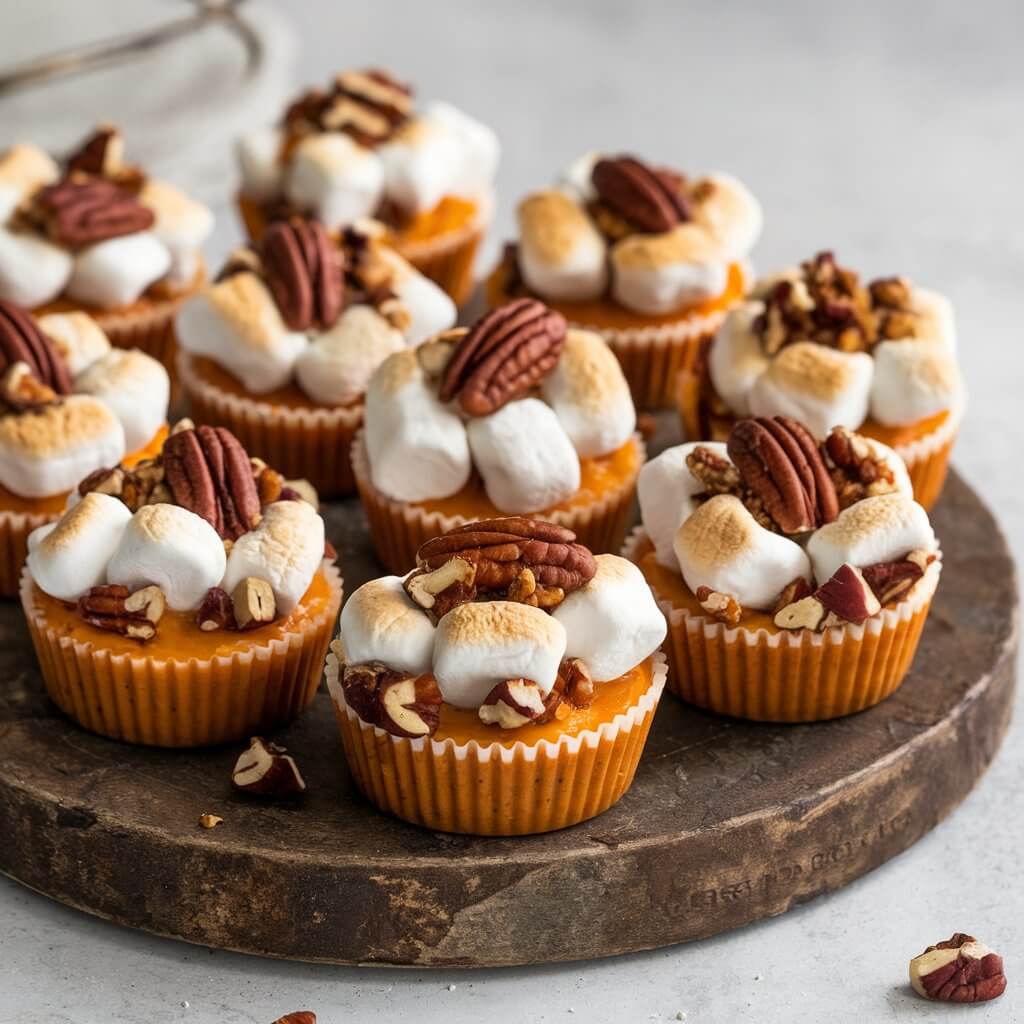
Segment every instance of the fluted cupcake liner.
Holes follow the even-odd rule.
[[[393,500],[378,490],[372,481],[363,431],[359,431],[352,445],[351,460],[356,484],[368,522],[372,542],[378,558],[391,573],[402,575],[415,566],[416,552],[423,543],[474,520],[476,516],[450,515],[415,504]],[[636,471],[601,498],[587,505],[545,513],[532,514],[531,518],[553,522],[574,531],[578,541],[595,553],[618,552],[624,538],[632,509],[637,477],[646,457],[646,450],[641,436],[633,435],[639,454]]]
[[[293,719],[312,701],[321,680],[324,660],[341,604],[342,580],[336,567],[324,565],[331,596],[322,613],[300,622],[287,636],[262,642],[254,633],[252,645],[245,650],[206,658],[157,658],[142,644],[137,655],[113,654],[99,642],[76,640],[51,624],[35,600],[36,588],[27,568],[21,578],[21,599],[47,692],[62,711],[87,730],[125,742],[165,747],[197,747],[237,741],[271,730]]]
[[[809,630],[770,632],[764,629],[731,628],[707,615],[694,615],[652,587],[652,591],[668,622],[668,634],[664,647],[668,657],[668,689],[683,700],[713,712],[750,720],[794,723],[826,720],[861,711],[883,701],[900,686],[911,664],[940,575],[941,560],[933,562],[905,599],[873,616],[863,624],[845,624],[816,633]],[[623,556],[636,563],[651,547],[644,529],[637,526],[622,550]]]
[[[363,795],[382,811],[433,830],[480,835],[522,835],[553,831],[593,818],[615,804],[631,785],[665,681],[666,663],[660,651],[653,655],[651,685],[633,706],[594,729],[531,744],[524,740],[507,747],[502,744],[396,737],[362,721],[346,703],[340,683],[340,642],[327,658],[326,676],[350,772]]]
[[[350,406],[313,408],[290,408],[231,393],[202,378],[191,355],[183,351],[178,356],[178,376],[190,404],[191,414],[197,423],[222,426],[232,431],[250,454],[262,459],[288,479],[304,478],[310,481],[322,497],[338,497],[353,493],[355,487],[349,455],[354,438],[363,421],[363,401]]]
[[[478,214],[468,225],[430,238],[414,240],[398,240],[395,247],[400,254],[421,273],[435,282],[450,296],[457,306],[462,306],[468,299],[475,283],[474,268],[479,245],[487,229],[493,210],[493,198],[487,197],[480,201]],[[266,228],[266,220],[261,206],[240,193],[237,198],[237,205],[247,236],[258,242]]]
[[[27,553],[27,537],[37,528],[59,517],[59,512],[51,514],[19,512],[8,510],[0,510],[0,596],[7,598],[17,597],[19,593],[19,584]]]

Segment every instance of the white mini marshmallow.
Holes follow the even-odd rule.
[[[944,294],[915,286],[911,291],[911,310],[919,317],[915,329],[915,337],[934,340],[942,344],[953,354],[956,350],[956,335],[955,318],[952,303]]]
[[[446,193],[473,199],[488,191],[496,176],[500,155],[500,144],[496,133],[488,126],[448,103],[434,100],[425,107],[424,116],[428,119],[445,125],[457,139],[460,149],[459,167],[446,189]]]
[[[132,592],[148,585],[156,585],[163,591],[168,607],[176,611],[187,611],[198,608],[210,587],[221,585],[226,562],[223,541],[211,525],[203,518],[180,506],[168,504],[153,504],[141,508],[133,515],[109,564],[107,575],[109,583],[124,585]]]
[[[759,203],[750,191],[737,179],[727,174],[717,172],[704,176],[703,181],[710,183],[713,187],[709,197],[704,201],[696,205],[694,218],[695,223],[706,229],[717,241],[721,259],[727,262],[740,260],[747,256],[760,237],[763,225],[763,214]]]
[[[568,595],[552,614],[566,629],[566,657],[583,659],[596,683],[618,678],[639,664],[659,647],[666,635],[666,622],[641,571],[632,562],[615,555],[596,555],[597,573],[586,585]]]
[[[126,451],[135,452],[149,443],[166,420],[169,401],[170,383],[167,371],[159,361],[141,351],[114,348],[75,378],[74,388],[77,393],[89,394],[103,401],[118,417],[124,430]]]
[[[457,309],[451,298],[433,281],[418,271],[394,250],[381,247],[377,253],[392,269],[390,288],[409,315],[410,321],[403,334],[409,345],[416,346],[432,336],[453,326],[457,318]]]
[[[331,230],[347,225],[374,212],[381,199],[384,182],[383,168],[378,154],[361,146],[345,134],[335,132],[310,135],[300,142],[292,155],[285,178],[284,189],[287,198],[300,208],[309,210]]]
[[[213,230],[213,215],[210,209],[170,184],[156,179],[147,179],[139,195],[139,201],[153,211],[156,219],[151,230],[168,249],[172,259],[168,274],[176,283],[185,284],[190,282],[198,270],[200,249]]]
[[[60,172],[56,163],[45,151],[34,145],[20,142],[0,154],[0,223],[5,223],[19,205],[39,188],[55,183],[58,179]]]
[[[703,229],[692,223],[684,223],[663,234],[632,234],[617,242],[611,249],[612,293],[617,302],[634,312],[651,316],[661,315],[721,294],[725,289],[728,277],[728,264],[722,258],[719,244]]]
[[[446,195],[457,188],[465,171],[467,152],[461,133],[445,120],[434,117],[420,116],[407,121],[379,151],[384,177],[386,197],[410,214],[434,209]]]
[[[325,535],[323,520],[312,505],[299,499],[274,502],[265,508],[262,519],[256,527],[236,540],[228,556],[223,586],[229,593],[246,577],[257,577],[269,583],[274,591],[278,615],[288,615],[304,596],[324,558]]]
[[[963,387],[955,357],[945,344],[938,340],[909,338],[904,340],[889,340],[878,343],[873,349],[874,373],[870,404],[871,416],[883,425],[896,426],[917,422],[952,408],[962,399]]]
[[[543,695],[547,695],[555,683],[559,665],[565,655],[567,638],[562,624],[542,610],[519,603],[493,601],[459,605],[440,619],[436,633],[433,664],[435,677],[445,702],[456,707],[473,708],[480,706],[494,686],[509,679],[523,678],[535,682]]]
[[[404,337],[370,306],[358,305],[347,308],[332,328],[312,341],[295,362],[295,371],[298,384],[312,400],[321,404],[335,406],[351,403],[363,395],[372,374],[389,355],[406,348]]]
[[[344,604],[340,619],[340,633],[347,664],[357,664],[378,661],[395,670],[421,675],[431,671],[436,628],[424,611],[411,601],[403,587],[403,578],[396,576],[387,576],[370,581],[355,591]]]
[[[252,272],[240,272],[209,286],[183,304],[177,314],[176,326],[179,344],[187,352],[209,358],[236,377],[249,392],[257,395],[266,393],[282,386],[290,380],[295,363],[308,344],[305,333],[291,331],[283,321],[277,306],[263,282]]]
[[[810,580],[810,560],[802,548],[792,540],[767,530],[758,523],[737,497],[722,494],[707,500],[685,519],[676,534],[674,547],[682,577],[692,592],[705,585],[715,592],[730,595],[744,608],[771,610],[785,586],[798,577]]]
[[[680,525],[697,507],[694,497],[705,490],[705,486],[693,476],[687,465],[687,457],[698,447],[704,447],[730,463],[725,442],[690,442],[667,449],[643,466],[639,474],[637,491],[644,528],[654,547],[657,561],[667,568],[678,569],[674,546],[676,532]]]
[[[750,393],[755,383],[768,367],[770,360],[764,352],[760,339],[753,330],[754,320],[764,312],[764,303],[759,301],[747,301],[735,307],[727,314],[710,347],[708,359],[708,370],[714,390],[737,416],[750,416]]]
[[[39,527],[29,535],[27,565],[33,579],[46,594],[63,601],[74,601],[92,587],[106,583],[108,563],[120,544],[132,514],[123,502],[111,496],[93,492],[88,494],[56,522]]]
[[[28,309],[33,309],[54,299],[64,290],[71,276],[73,261],[69,252],[33,234],[12,231],[0,226],[0,298]]]
[[[112,308],[127,305],[137,300],[149,286],[166,275],[172,264],[171,251],[150,230],[99,242],[76,253],[67,292],[73,299],[101,308]]]
[[[867,416],[874,366],[873,358],[865,352],[846,352],[809,342],[797,342],[782,349],[755,383],[749,397],[750,412],[756,416],[789,416],[803,423],[815,437],[822,438],[835,426],[839,425],[854,429],[858,428]]]
[[[844,509],[834,521],[819,528],[809,538],[807,548],[818,584],[828,580],[842,564],[848,563],[858,568],[902,558],[914,550],[935,551],[936,545],[935,536],[925,509],[904,493],[892,493],[864,499]]]
[[[500,511],[512,515],[543,511],[572,496],[580,487],[580,464],[576,450],[554,411],[535,397],[510,402],[492,414],[470,420],[467,429],[470,451],[489,498]]]
[[[596,151],[589,151],[582,154],[565,167],[559,175],[557,181],[557,186],[561,189],[570,192],[582,203],[586,203],[596,199],[597,194],[592,181],[593,166],[602,158],[602,154]]]
[[[278,127],[268,126],[248,132],[236,142],[236,154],[242,179],[242,192],[255,201],[263,201],[274,197],[282,190],[283,166],[279,158],[282,144],[282,132]]]
[[[437,382],[426,379],[414,349],[407,349],[388,358],[370,379],[365,400],[365,440],[373,484],[385,494],[398,501],[419,501],[450,496],[460,490],[468,481],[472,467],[466,429],[461,419],[440,401],[437,395]]]
[[[541,386],[544,399],[550,404],[580,456],[599,456],[615,451],[629,440],[636,427],[636,415],[630,391],[617,358],[599,335],[588,331],[569,329],[557,365],[544,379]]]
[[[553,300],[581,301],[599,297],[607,286],[607,247],[604,239],[582,207],[567,194],[555,189],[532,194],[522,201],[517,210],[519,237],[518,261],[523,278],[530,289],[540,295]]]
[[[117,464],[125,455],[125,438],[123,429],[114,412],[98,399],[83,395],[72,395],[53,405],[47,406],[29,416],[0,417],[0,484],[21,497],[39,498],[57,495],[72,489],[88,474],[99,468]]]
[[[90,315],[80,312],[48,314],[38,318],[38,325],[54,344],[65,363],[71,376],[76,377],[111,350],[111,345],[106,335]]]

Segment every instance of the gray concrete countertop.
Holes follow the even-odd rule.
[[[490,249],[507,231],[514,199],[585,148],[633,151],[695,170],[725,168],[744,179],[764,203],[767,230],[754,258],[761,269],[792,262],[827,247],[867,273],[901,272],[953,297],[971,403],[954,461],[995,508],[1019,559],[1024,552],[1021,397],[1024,380],[1024,192],[1022,188],[1024,73],[1019,51],[1024,12],[1013,2],[825,5],[791,0],[759,4],[523,0],[516,4],[445,0],[433,4],[383,0],[361,7],[309,0],[289,7],[303,51],[296,78],[313,82],[344,66],[380,64],[417,83],[422,96],[450,99],[494,125],[503,139],[499,225]],[[266,1024],[289,1010],[313,1008],[322,1023],[381,1020],[429,1022],[656,1021],[718,1022],[948,1020],[967,1012],[973,1022],[1024,1022],[1024,889],[1019,851],[1024,840],[1024,750],[1018,723],[989,773],[959,811],[911,850],[854,885],[774,919],[701,943],[602,962],[496,971],[434,972],[335,968],[265,961],[160,940],[100,923],[0,879],[0,1024],[79,1022]],[[905,985],[908,957],[956,930],[973,931],[1005,955],[1010,981],[1002,1000],[966,1011],[923,1003]],[[225,208],[215,248],[225,250],[238,230]]]

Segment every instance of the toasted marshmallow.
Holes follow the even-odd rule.
[[[384,191],[388,198],[410,214],[431,210],[448,194],[453,191],[463,175],[466,154],[465,145],[458,131],[443,119],[421,116],[407,121],[379,151],[385,182]]]
[[[69,252],[33,234],[12,231],[0,226],[0,298],[28,309],[34,309],[56,298],[65,288],[71,276],[73,260]]]
[[[91,316],[81,312],[47,314],[38,318],[38,325],[54,344],[73,378],[80,374],[111,350],[111,345],[106,335]]]
[[[172,259],[170,251],[150,230],[103,241],[82,250],[75,255],[67,292],[74,299],[103,309],[127,305],[137,300],[148,287],[166,275],[171,267]]]
[[[0,223],[5,223],[20,204],[39,188],[55,183],[59,177],[59,168],[52,158],[43,150],[31,144],[19,143],[0,154]]]
[[[9,416],[0,418],[0,484],[22,497],[35,498],[53,496],[72,489],[88,474],[101,467],[117,464],[125,454],[125,438],[123,429],[114,412],[98,399],[83,395],[73,395],[28,416]]]
[[[355,591],[344,604],[340,619],[340,633],[347,664],[357,664],[378,661],[395,670],[421,675],[431,671],[434,648],[435,628],[429,617],[406,595],[401,577],[389,576],[370,581]]]
[[[76,392],[95,396],[114,411],[124,430],[126,451],[133,452],[146,446],[166,420],[170,389],[169,376],[163,365],[156,359],[138,350],[111,349],[108,353],[75,378],[74,387]]]
[[[424,118],[443,125],[456,137],[460,152],[459,167],[446,189],[446,193],[473,199],[488,191],[496,175],[500,154],[500,143],[494,131],[488,126],[448,103],[433,100],[424,110]]]
[[[526,679],[535,682],[544,696],[551,691],[566,649],[566,633],[562,624],[542,610],[518,603],[495,601],[459,605],[443,616],[437,626],[433,663],[434,675],[445,702],[456,707],[478,708],[495,685],[510,679]]]
[[[213,230],[213,215],[209,208],[188,196],[171,184],[155,179],[146,179],[139,196],[139,201],[152,210],[156,219],[151,230],[170,252],[172,260],[169,275],[175,282],[183,284],[192,280],[198,268],[198,253]]]
[[[911,292],[911,308],[918,318],[915,337],[938,341],[952,353],[956,351],[956,338],[955,319],[952,304],[948,298],[940,293],[915,286]]]
[[[392,269],[390,288],[409,315],[410,322],[403,332],[407,343],[416,346],[435,334],[452,327],[457,319],[457,308],[449,296],[435,282],[423,275],[391,248],[381,248],[378,253]]]
[[[821,527],[812,534],[807,544],[807,550],[812,562],[815,576],[819,584],[827,581],[844,562],[860,568],[882,562],[900,559],[915,550],[933,551],[936,547],[935,535],[924,509],[904,493],[892,493],[864,499],[844,509],[834,521]]]
[[[643,466],[639,474],[637,490],[644,529],[654,546],[657,562],[672,570],[679,569],[674,547],[676,533],[680,525],[697,507],[694,497],[706,488],[690,471],[687,465],[687,457],[698,447],[705,447],[729,463],[727,448],[724,442],[690,442],[667,449]]]
[[[127,506],[117,498],[93,492],[88,494],[56,522],[39,527],[29,536],[27,564],[33,579],[46,594],[63,601],[74,601],[92,587],[106,583],[108,563],[119,546],[132,515]]]
[[[715,391],[737,416],[750,416],[750,394],[754,385],[767,368],[770,361],[753,329],[754,321],[764,312],[764,303],[759,301],[748,301],[733,308],[726,316],[710,347],[708,362],[709,375]]]
[[[756,416],[789,416],[803,423],[815,437],[823,437],[836,425],[857,429],[867,416],[874,364],[872,357],[864,352],[845,352],[810,342],[797,342],[782,349],[754,384],[749,397],[750,412]]]
[[[581,301],[599,297],[607,286],[607,247],[604,239],[582,207],[568,195],[555,189],[535,193],[522,201],[517,210],[519,233],[519,267],[529,288],[541,296],[555,300]]]
[[[188,352],[208,357],[236,377],[249,392],[259,395],[283,386],[291,378],[295,362],[308,345],[306,334],[290,331],[282,319],[277,306],[263,282],[253,273],[241,272],[211,285],[184,303],[178,311],[176,325],[179,344]]]
[[[366,392],[365,439],[373,484],[384,494],[399,501],[418,501],[449,496],[460,490],[468,481],[472,466],[466,429],[461,419],[438,399],[436,384],[425,377],[415,351],[409,348],[388,358],[371,378]]]
[[[122,585],[133,591],[148,585],[156,585],[163,591],[168,607],[176,611],[187,611],[198,608],[209,589],[222,583],[226,562],[223,542],[215,530],[205,519],[182,507],[169,504],[154,504],[141,507],[131,518],[120,542],[109,563],[107,577],[110,583]]]
[[[382,165],[376,153],[361,146],[344,134],[335,132],[310,135],[297,145],[290,161],[284,184],[285,195],[297,206],[310,211],[330,229],[335,229],[372,214],[382,198],[384,179]]]
[[[770,610],[784,588],[798,576],[810,580],[810,560],[802,548],[793,541],[760,526],[739,499],[731,495],[717,495],[703,503],[683,522],[676,533],[674,548],[682,577],[692,592],[705,585],[715,592],[732,595],[743,608]]]
[[[882,341],[873,349],[874,373],[870,401],[871,416],[883,425],[895,426],[917,422],[952,408],[961,400],[963,388],[958,366],[952,352],[942,341],[907,339]]]
[[[557,181],[557,185],[560,189],[569,192],[577,198],[579,202],[586,203],[596,199],[597,193],[592,181],[592,174],[595,163],[602,158],[602,154],[596,151],[589,151],[582,154],[565,167],[559,175]]]
[[[281,130],[276,127],[268,126],[249,132],[236,142],[236,154],[242,178],[242,192],[253,200],[260,201],[272,198],[281,192],[283,173],[283,166],[279,158],[283,139]]]
[[[580,487],[580,464],[576,450],[554,411],[539,399],[527,398],[509,403],[490,415],[470,420],[467,427],[470,451],[489,498],[500,511],[511,515],[543,511],[570,497]]]
[[[311,342],[296,361],[295,371],[298,384],[310,398],[323,405],[343,405],[353,402],[364,394],[369,380],[375,370],[390,355],[406,348],[404,337],[370,306],[358,305],[347,309],[332,328]]]
[[[228,556],[223,586],[230,593],[245,577],[256,577],[267,581],[273,590],[279,615],[288,615],[304,596],[324,558],[324,522],[313,506],[304,501],[287,500],[274,502],[265,508],[262,519],[256,527],[236,540]]]
[[[727,282],[728,264],[722,258],[718,242],[707,232],[693,223],[684,223],[663,234],[635,234],[626,236],[611,248],[612,296],[622,305],[642,315],[660,315],[674,311],[689,303],[694,303],[723,293]]]
[[[640,663],[658,648],[666,636],[666,622],[641,571],[629,561],[616,555],[596,555],[597,573],[586,585],[568,595],[553,613],[553,617],[564,626],[567,638],[566,657],[583,659],[596,683],[618,678]]]
[[[710,197],[695,206],[694,222],[704,228],[718,242],[720,258],[726,262],[737,261],[747,256],[760,237],[763,225],[763,215],[760,205],[754,196],[738,179],[726,174],[718,172],[705,176],[704,181],[712,186]]]
[[[629,388],[617,359],[600,336],[588,331],[569,329],[557,365],[542,381],[542,394],[553,410],[580,456],[598,456],[617,450],[631,437],[636,425],[636,415]]]

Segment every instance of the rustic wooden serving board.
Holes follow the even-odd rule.
[[[185,753],[135,748],[91,736],[68,721],[45,699],[17,606],[0,608],[0,871],[63,903],[121,924],[210,946],[307,961],[435,966],[524,964],[604,956],[696,939],[771,915],[846,884],[907,848],[937,824],[965,797],[994,755],[1008,724],[1014,680],[1017,596],[1013,564],[991,515],[968,487],[954,475],[934,516],[944,547],[944,576],[911,675],[894,697],[871,711],[843,720],[811,726],[754,725],[704,714],[665,695],[632,791],[605,816],[564,832],[517,839],[480,839],[432,833],[382,816],[359,798],[346,771],[327,695],[321,693],[306,715],[278,737],[297,756],[310,787],[301,802],[276,806],[235,794],[228,783],[237,748]],[[368,558],[362,514],[351,501],[330,509],[329,532],[343,555],[347,591],[378,571]],[[222,814],[224,824],[208,832],[196,826],[202,812]]]

